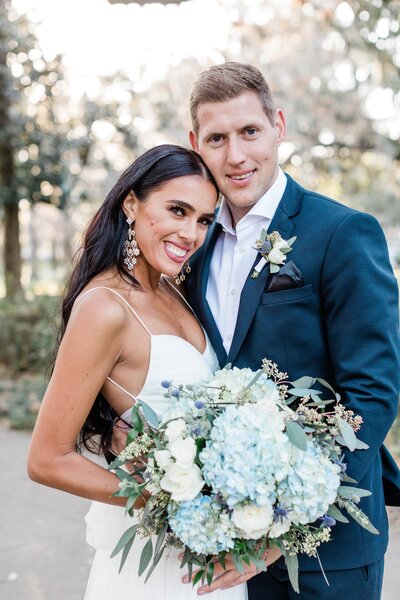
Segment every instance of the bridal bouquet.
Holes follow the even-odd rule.
[[[111,556],[122,552],[121,569],[137,534],[148,538],[140,557],[139,576],[147,570],[147,579],[169,546],[182,547],[183,559],[181,567],[187,565],[190,577],[195,567],[194,584],[201,579],[211,583],[216,560],[224,567],[226,554],[231,555],[237,569],[243,572],[245,564],[254,563],[259,570],[266,570],[264,559],[270,545],[278,546],[284,556],[293,588],[298,592],[298,553],[318,557],[317,549],[320,544],[328,541],[336,521],[349,523],[342,510],[370,532],[379,533],[358,506],[361,497],[370,495],[369,491],[355,487],[356,482],[347,475],[343,457],[343,445],[353,451],[368,448],[355,436],[363,421],[340,403],[340,397],[323,379],[304,377],[291,383],[272,361],[264,360],[258,373],[249,369],[227,368],[218,371],[208,380],[193,385],[179,386],[167,381],[161,383],[169,400],[169,407],[160,419],[148,405],[139,400],[132,410],[132,429],[129,433],[126,448],[110,466],[120,479],[120,487],[115,495],[127,497],[126,509],[131,515],[136,501],[146,489],[151,495],[142,511],[140,520],[123,534]],[[329,391],[330,398],[323,401],[321,388]]]

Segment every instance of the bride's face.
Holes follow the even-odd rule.
[[[156,272],[171,276],[179,273],[183,265],[204,241],[208,228],[214,218],[214,211],[217,199],[217,191],[211,182],[198,175],[191,175],[174,178],[166,182],[158,189],[150,193],[144,201],[140,201],[132,195],[131,200],[124,203],[125,211],[135,222],[133,226],[136,232],[136,238],[140,251],[138,259],[138,267],[146,265]]]

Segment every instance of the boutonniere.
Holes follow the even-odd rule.
[[[255,243],[255,248],[261,256],[253,271],[251,278],[256,279],[265,265],[270,262],[270,273],[278,273],[281,267],[286,260],[286,256],[292,249],[292,245],[298,237],[296,235],[287,241],[282,238],[279,232],[275,231],[268,235],[265,229],[262,229],[260,237]]]

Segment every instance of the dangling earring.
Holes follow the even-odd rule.
[[[191,268],[188,260],[186,262],[183,266],[179,274],[177,274],[174,278],[176,285],[180,285],[186,278],[185,272],[187,274],[191,273]]]
[[[140,253],[140,251],[136,239],[135,235],[135,230],[131,226],[134,221],[129,217],[125,220],[128,224],[128,239],[124,243],[122,255],[125,256],[124,263],[129,271],[132,271],[134,267],[137,263],[137,257]]]

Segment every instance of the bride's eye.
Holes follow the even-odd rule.
[[[173,206],[171,206],[169,210],[173,213],[178,216],[185,216],[186,212],[185,211],[181,206],[175,205]]]

